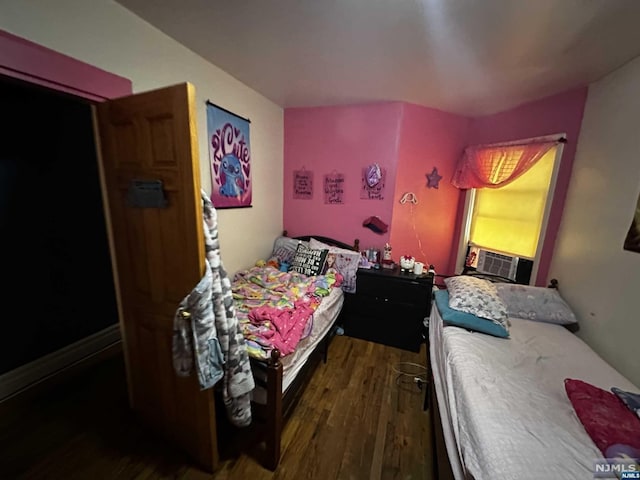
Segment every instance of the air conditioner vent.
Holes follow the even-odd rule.
[[[516,274],[518,263],[518,257],[511,256],[489,251],[483,249],[479,249],[478,255],[477,270],[478,272],[501,276],[514,280],[516,280]]]

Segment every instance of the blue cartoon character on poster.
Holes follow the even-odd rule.
[[[241,162],[232,154],[227,154],[222,159],[220,173],[220,179],[222,183],[219,190],[221,195],[232,197],[240,197],[244,190],[244,175],[243,177]]]
[[[249,121],[221,108],[209,103],[207,107],[207,119],[210,144],[210,159],[212,178],[212,187],[211,200],[216,208],[226,208],[251,206],[252,193],[249,134]]]

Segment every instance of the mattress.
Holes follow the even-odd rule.
[[[511,318],[510,339],[502,339],[452,326],[445,327],[437,309],[433,307],[429,323],[431,363],[447,452],[456,479],[472,478],[477,479],[513,478],[537,480],[544,478],[578,479],[593,478],[594,462],[603,457],[576,416],[564,390],[564,378],[576,378],[607,390],[614,386],[635,392],[639,389],[609,365],[580,339],[561,326]]]
[[[283,371],[282,389],[284,394],[295,379],[299,371],[304,365],[315,348],[330,330],[334,324],[342,308],[344,301],[344,294],[341,288],[333,288],[328,296],[324,297],[318,307],[313,314],[311,319],[312,325],[311,332],[308,336],[301,340],[292,354],[286,356],[282,359]],[[257,386],[252,393],[252,400],[257,403],[266,404],[266,389]]]

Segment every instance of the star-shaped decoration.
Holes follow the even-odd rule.
[[[429,188],[433,188],[438,189],[439,187],[439,182],[442,178],[442,176],[438,174],[437,168],[435,166],[430,174],[426,174],[427,180],[427,187]]]

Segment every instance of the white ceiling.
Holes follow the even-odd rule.
[[[594,81],[640,54],[640,0],[181,0],[116,0],[121,4],[181,43],[282,107],[298,107],[386,101],[403,101],[467,115],[488,114]]]

